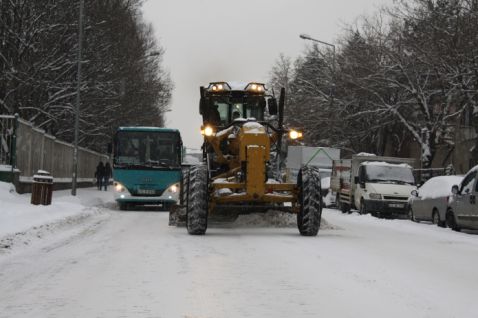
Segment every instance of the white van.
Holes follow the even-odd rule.
[[[351,208],[356,208],[362,214],[370,213],[375,216],[382,217],[408,217],[408,200],[412,191],[416,189],[412,166],[415,160],[409,158],[402,158],[371,156],[362,156],[358,155],[351,158],[334,161],[331,182],[331,187],[337,194],[337,200],[339,207],[344,213],[350,211]]]

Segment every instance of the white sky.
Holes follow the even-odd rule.
[[[144,7],[145,20],[153,23],[157,37],[166,50],[164,65],[171,73],[175,86],[171,109],[167,116],[167,127],[180,129],[184,143],[188,147],[199,148],[202,143],[200,132],[201,118],[198,111],[199,97],[199,87],[213,81],[240,81],[249,82],[256,81],[267,82],[269,72],[279,54],[283,53],[294,58],[303,51],[306,42],[298,37],[300,33],[305,33],[323,41],[334,43],[336,38],[341,35],[345,24],[353,23],[359,16],[371,14],[384,4],[391,4],[393,0],[336,0],[332,1],[314,0],[244,0],[240,1],[198,0],[146,0]]]

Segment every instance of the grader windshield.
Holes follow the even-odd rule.
[[[242,86],[242,89],[230,88],[228,84],[224,84],[224,89],[218,89],[214,90],[210,87],[202,92],[200,108],[204,123],[208,123],[217,126],[226,127],[238,118],[249,119],[253,118],[258,121],[264,121],[264,114],[266,103],[266,98],[264,89],[258,91]]]

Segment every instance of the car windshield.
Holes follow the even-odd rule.
[[[150,167],[166,167],[179,165],[178,143],[179,139],[177,133],[165,132],[153,132],[123,131],[118,133],[116,138],[115,157],[114,162],[118,165],[130,165]]]
[[[409,167],[392,165],[367,165],[365,169],[366,171],[366,181],[383,182],[400,183],[411,184],[415,184],[414,177],[412,171]]]

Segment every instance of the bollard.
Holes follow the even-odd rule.
[[[33,176],[32,189],[31,204],[36,205],[50,205],[52,200],[53,182],[53,177],[46,171],[40,170]]]

